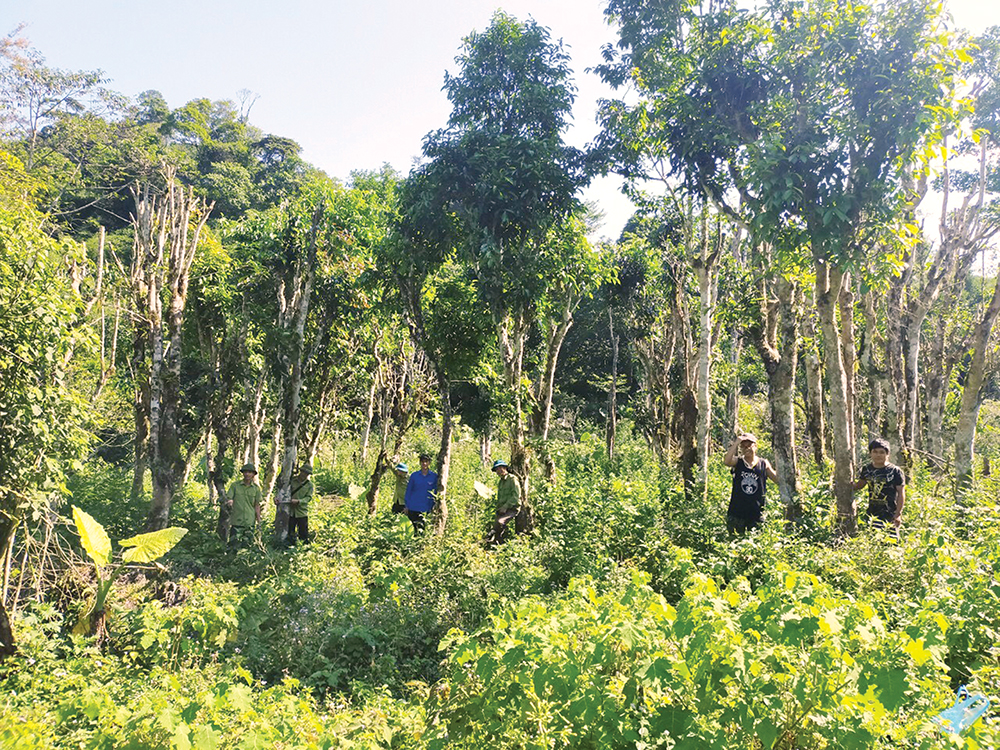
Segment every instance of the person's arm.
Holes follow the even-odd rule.
[[[778,476],[775,470],[771,464],[768,460],[764,459],[765,468],[767,477],[773,481],[778,483]]]
[[[898,528],[901,524],[902,511],[905,504],[905,485],[899,485],[896,489],[896,509],[893,521],[894,526]]]
[[[235,485],[231,484],[227,490],[225,494],[226,499],[226,503],[228,507],[232,507],[235,495]]]
[[[734,438],[733,442],[725,454],[723,460],[724,464],[729,467],[735,467],[737,463],[737,457],[736,455],[739,441],[738,437]]]
[[[416,488],[415,478],[417,471],[409,476],[404,496],[404,504],[408,509],[411,499],[414,495]]]
[[[863,469],[860,477],[852,483],[853,490],[857,491],[863,488],[867,485],[867,478],[864,473],[864,469]]]
[[[260,524],[262,513],[263,500],[263,496],[262,491],[258,487],[256,501],[254,506],[256,523]]]

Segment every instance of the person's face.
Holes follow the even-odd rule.
[[[425,473],[429,470],[430,464],[430,459],[426,457],[422,457],[420,460],[420,464],[421,472]]]
[[[398,478],[406,478],[407,476],[406,472],[404,470],[400,469],[396,469],[395,472]]]
[[[750,456],[754,455],[755,451],[756,445],[754,441],[748,440],[741,440],[739,446],[741,453],[745,456]]]
[[[256,475],[254,472],[244,471],[242,474],[244,484],[250,484],[253,482]]]
[[[497,467],[496,472],[499,476],[501,480],[506,477],[508,473],[508,470],[506,466]]]
[[[870,458],[873,465],[878,468],[885,466],[886,465],[889,453],[884,448],[875,448],[870,451]]]

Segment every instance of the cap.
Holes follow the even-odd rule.
[[[498,468],[502,467],[509,468],[507,462],[501,459],[499,459],[493,462],[492,471],[496,471]]]

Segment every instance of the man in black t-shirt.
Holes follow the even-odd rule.
[[[871,462],[862,467],[860,476],[854,484],[854,489],[859,490],[867,485],[869,489],[869,503],[866,513],[871,517],[873,525],[881,527],[891,523],[894,532],[898,534],[902,512],[905,502],[905,477],[900,467],[888,462],[890,447],[888,442],[877,437],[870,442],[869,447]]]
[[[723,458],[724,464],[733,470],[733,481],[731,495],[727,513],[727,527],[730,537],[742,535],[763,523],[767,478],[777,482],[777,474],[769,462],[765,459],[756,455],[757,439],[752,433],[742,433],[737,436]]]

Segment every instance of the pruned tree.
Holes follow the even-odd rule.
[[[157,196],[150,184],[133,187],[135,211],[132,218],[134,234],[133,291],[137,318],[145,328],[149,357],[149,461],[153,492],[146,524],[147,530],[158,530],[167,527],[173,495],[180,489],[186,466],[180,425],[182,334],[192,264],[212,206],[194,195],[192,187],[185,188],[176,182],[174,170],[168,166],[164,169],[165,190]]]

